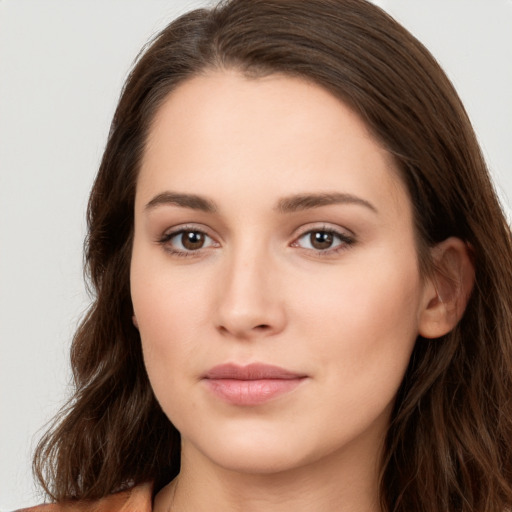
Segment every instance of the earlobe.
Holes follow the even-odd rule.
[[[436,245],[432,250],[432,257],[434,265],[432,276],[428,278],[425,284],[425,292],[423,308],[420,314],[419,329],[419,334],[426,338],[437,338],[446,334],[454,328],[463,315],[474,284],[475,273],[469,246],[459,238],[451,237]]]
[[[139,327],[137,319],[135,315],[133,315],[132,318],[132,322],[134,326],[138,329],[139,329]]]

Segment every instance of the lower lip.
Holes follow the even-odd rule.
[[[290,392],[299,386],[305,378],[295,378],[293,379],[268,379],[248,380],[226,379],[205,379],[205,382],[209,389],[218,397],[234,405],[255,405],[262,404],[280,396]]]

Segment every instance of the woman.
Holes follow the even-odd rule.
[[[211,10],[194,11],[172,22],[141,56],[125,85],[90,201],[87,265],[97,298],[75,337],[72,358],[77,390],[74,399],[35,453],[35,471],[59,510],[237,510],[504,511],[512,505],[511,331],[512,281],[510,235],[467,116],[451,84],[425,48],[377,7],[362,0],[230,0]]]

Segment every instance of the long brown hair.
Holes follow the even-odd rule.
[[[502,512],[512,506],[512,252],[510,231],[502,213],[468,117],[452,85],[428,51],[416,39],[379,8],[363,0],[229,0],[212,9],[195,10],[170,23],[142,53],[127,80],[113,120],[106,150],[91,194],[88,210],[89,233],[86,245],[86,266],[95,298],[74,339],[71,358],[77,392],[38,447],[34,461],[35,473],[53,500],[97,498],[143,481],[154,481],[156,492],[179,472],[179,434],[163,413],[153,394],[144,367],[138,331],[133,327],[129,280],[136,179],[151,121],[160,104],[178,83],[209,69],[235,69],[254,77],[280,72],[315,82],[353,107],[394,157],[413,203],[421,269],[429,272],[428,248],[450,236],[459,237],[470,246],[476,269],[476,284],[462,320],[453,331],[439,340],[418,339],[393,412],[382,463],[381,500],[383,511],[427,511]]]

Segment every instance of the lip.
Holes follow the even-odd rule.
[[[259,363],[255,363],[243,366],[231,363],[214,366],[203,376],[203,380],[208,389],[217,397],[234,405],[246,406],[262,404],[290,392],[300,385],[307,377],[307,375],[287,370],[277,366]]]

